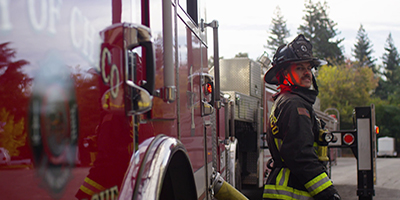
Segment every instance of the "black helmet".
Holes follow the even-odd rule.
[[[287,45],[281,45],[277,50],[273,58],[272,66],[267,72],[264,77],[265,82],[272,84],[280,84],[276,76],[280,71],[285,69],[292,63],[301,62],[305,62],[310,61],[313,67],[327,64],[327,62],[314,57],[313,58],[312,45],[302,34],[299,34],[294,40]]]

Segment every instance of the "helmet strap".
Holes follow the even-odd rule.
[[[291,71],[287,69],[283,71],[284,80],[283,82],[284,84],[289,86],[296,85],[296,84],[290,81],[287,77],[288,76],[290,76],[290,78],[292,81],[295,80],[295,79]]]
[[[285,78],[283,82],[283,85],[292,86],[292,85],[289,80]]]
[[[282,74],[283,78],[282,85],[288,86],[292,86],[296,84],[290,82],[287,78],[287,76],[291,76],[291,79],[294,80],[294,78],[290,71],[283,71]],[[314,73],[311,73],[312,79],[312,86],[308,89],[313,90],[314,90],[318,92],[318,87],[316,81],[316,77],[315,79]]]
[[[316,80],[316,79],[313,73],[312,74],[312,78],[313,86],[315,91],[319,92],[318,87]]]

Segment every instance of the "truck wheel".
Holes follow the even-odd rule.
[[[168,200],[172,199],[179,200],[197,200],[197,195],[195,183],[191,166],[188,159],[186,155],[183,151],[178,151],[174,153],[168,165],[165,176],[163,182],[160,196],[159,200]]]

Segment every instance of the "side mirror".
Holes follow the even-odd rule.
[[[149,92],[145,89],[137,85],[131,81],[127,79],[126,84],[131,87],[132,94],[130,98],[131,98],[132,106],[133,107],[128,110],[128,115],[135,115],[144,113],[148,111],[152,108],[152,102],[153,96],[149,94]]]
[[[214,111],[214,109],[212,105],[207,102],[202,101],[204,102],[202,102],[203,106],[202,105],[203,109],[203,113],[202,111],[203,116],[206,116],[212,114]]]

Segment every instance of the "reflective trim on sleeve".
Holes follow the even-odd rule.
[[[263,198],[279,199],[286,200],[313,200],[313,199],[309,193],[305,191],[298,190],[290,187],[285,186],[273,185],[265,185],[264,188]]]
[[[322,173],[307,183],[305,185],[306,188],[312,196],[314,196],[327,188],[332,185],[332,183],[325,172]]]
[[[91,196],[94,194],[98,193],[105,190],[105,188],[101,185],[87,177],[86,177],[83,184],[81,185],[80,190],[87,194]]]
[[[92,196],[95,192],[91,190],[83,185],[81,185],[80,188],[80,190],[89,195]]]
[[[101,191],[102,191],[106,189],[101,185],[90,179],[91,178],[86,177],[84,181],[97,189]]]

